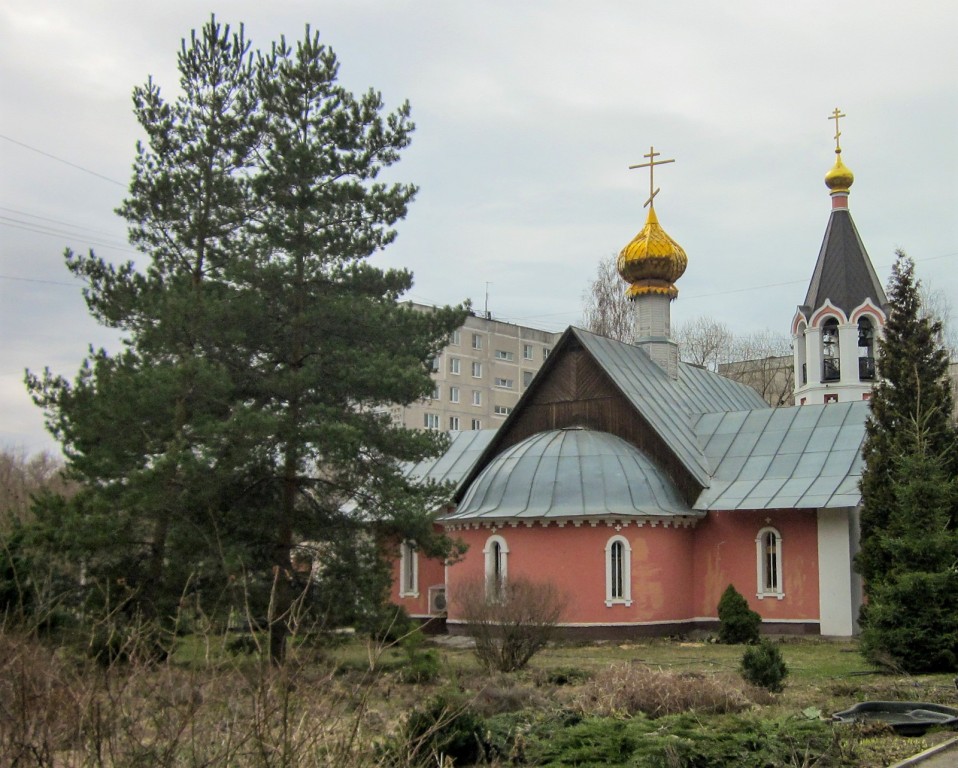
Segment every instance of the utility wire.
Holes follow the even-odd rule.
[[[126,188],[126,184],[84,167],[42,150],[2,134],[0,134],[0,138],[19,146],[54,160],[121,187]]]

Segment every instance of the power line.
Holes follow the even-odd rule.
[[[0,274],[0,280],[6,280],[22,282],[63,286],[74,288],[77,287],[76,283],[68,283],[60,281],[47,280],[41,279],[20,277]]]
[[[0,211],[4,211],[22,216],[49,222],[79,230],[105,235],[109,237],[113,237],[114,233],[102,230],[99,230],[74,224],[60,219],[56,219],[43,216],[16,209],[0,206]]]
[[[19,146],[64,164],[121,187],[126,188],[126,184],[123,183],[87,168],[71,162],[62,158],[2,134],[0,134],[0,138]]]

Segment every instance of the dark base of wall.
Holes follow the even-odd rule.
[[[621,642],[640,638],[659,637],[679,637],[704,638],[710,635],[717,635],[719,623],[715,622],[676,623],[626,626],[560,626],[556,628],[555,639],[571,641],[592,641],[601,640]],[[818,623],[775,623],[771,622],[762,624],[761,631],[763,635],[818,636],[820,632]],[[449,635],[466,636],[471,635],[468,624],[449,623],[444,626]]]

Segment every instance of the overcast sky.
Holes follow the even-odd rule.
[[[690,261],[673,308],[673,325],[707,314],[740,331],[787,331],[797,304],[803,300],[831,208],[823,177],[834,160],[832,109],[842,108],[843,159],[856,175],[849,206],[877,271],[885,282],[897,247],[914,257],[921,279],[958,298],[958,4],[895,0],[672,2],[341,0],[225,2],[215,9],[190,0],[129,2],[117,0],[8,0],[0,5],[0,447],[55,448],[22,385],[24,369],[74,376],[90,343],[116,349],[117,341],[89,319],[78,286],[62,264],[66,246],[122,261],[137,255],[126,245],[125,223],[112,212],[124,196],[139,130],[131,111],[131,90],[152,75],[171,99],[179,83],[174,64],[181,40],[215,13],[221,22],[243,24],[255,47],[266,49],[282,34],[296,40],[310,23],[341,58],[341,81],[356,92],[376,88],[391,108],[408,98],[418,130],[395,175],[422,187],[395,244],[374,259],[380,266],[408,266],[415,274],[414,300],[443,305],[469,298],[482,310],[488,282],[490,312],[499,318],[556,331],[581,321],[583,295],[599,260],[618,252],[643,225],[648,171],[628,171],[652,145],[675,162],[656,171],[656,211],[665,230],[685,248]]]

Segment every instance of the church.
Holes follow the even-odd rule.
[[[619,639],[716,627],[718,599],[731,583],[761,616],[765,632],[850,636],[856,633],[863,586],[852,565],[858,547],[861,459],[869,397],[875,374],[875,349],[886,320],[887,300],[848,210],[852,174],[842,161],[836,108],[836,161],[825,177],[832,208],[807,293],[792,322],[796,406],[771,408],[751,388],[682,361],[670,331],[670,307],[688,262],[684,249],[663,230],[655,210],[654,170],[665,161],[652,148],[647,156],[650,182],[646,224],[618,255],[618,270],[635,315],[636,343],[628,344],[569,327],[543,366],[499,429],[453,433],[447,453],[409,469],[414,477],[454,484],[449,504],[437,513],[436,525],[469,546],[463,558],[451,565],[421,556],[413,542],[402,543],[394,568],[393,601],[421,620],[443,616],[449,633],[468,631],[456,599],[457,587],[481,579],[489,591],[514,578],[553,583],[567,599],[560,625],[566,637]]]

